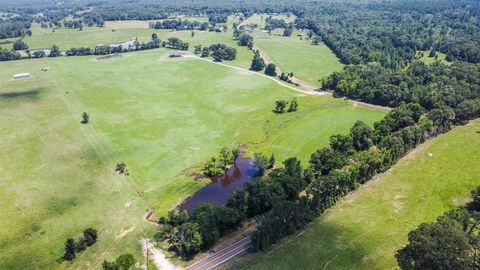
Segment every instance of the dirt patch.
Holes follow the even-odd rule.
[[[140,242],[141,244],[144,256],[147,257],[147,253],[149,256],[149,258],[151,258],[158,269],[167,270],[180,270],[184,269],[178,266],[177,266],[170,262],[162,252],[162,251],[156,248],[150,241],[146,239],[142,239]]]
[[[122,55],[118,54],[119,55],[107,55],[98,57],[92,60],[95,60],[93,61],[106,62],[112,62],[124,59],[130,57],[130,55],[124,54],[126,55]]]
[[[127,229],[123,229],[117,234],[115,238],[116,240],[120,239],[124,237],[129,233],[133,231],[134,231],[135,227],[135,226],[132,227]]]
[[[399,211],[403,208],[403,204],[401,200],[405,197],[401,195],[395,195],[394,199],[392,203],[394,208],[394,212],[397,213]]]

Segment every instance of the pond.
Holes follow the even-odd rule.
[[[251,159],[247,159],[243,157],[243,152],[237,159],[234,166],[229,169],[225,175],[210,178],[213,181],[198,191],[192,196],[185,200],[179,207],[180,211],[187,210],[190,214],[196,206],[207,203],[211,204],[215,206],[220,206],[226,204],[230,195],[237,189],[242,187],[248,181],[258,176],[259,176],[259,171]]]

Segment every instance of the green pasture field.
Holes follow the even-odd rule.
[[[282,37],[283,31],[275,31],[270,35],[259,29],[253,31],[254,43],[258,48],[265,52],[280,69],[284,72],[293,72],[295,77],[306,82],[316,85],[320,85],[319,80],[333,73],[333,72],[342,70],[343,66],[335,55],[325,44],[321,43],[318,45],[312,45],[311,41],[307,40],[307,36],[305,31],[301,31],[295,30],[290,37]],[[301,34],[302,39],[299,38]]]
[[[289,156],[300,156],[304,162],[315,149],[326,145],[328,137],[334,133],[346,133],[355,120],[361,119],[370,124],[382,118],[386,112],[353,106],[349,102],[331,97],[302,96],[270,79],[244,71],[192,58],[169,59],[164,49],[128,53],[126,58],[97,61],[94,56],[33,59],[0,63],[0,126],[2,137],[0,144],[0,205],[3,221],[0,225],[0,269],[98,269],[105,258],[111,260],[123,253],[133,253],[138,261],[142,261],[139,239],[152,236],[156,227],[142,220],[148,207],[153,207],[159,217],[203,185],[206,181],[196,181],[187,175],[195,171],[222,147],[246,144],[250,153],[259,150],[277,155],[279,160]],[[80,254],[72,263],[59,261],[65,240],[70,237],[78,237],[88,226],[99,230],[99,242]],[[272,111],[276,99],[289,99],[299,98],[299,112],[276,116]],[[126,162],[130,175],[117,175],[114,171],[116,162]],[[31,78],[12,81],[13,74],[31,72]],[[80,124],[82,112],[88,112],[91,122],[87,125]],[[46,66],[52,68],[45,73],[40,70]]]
[[[287,16],[287,14],[263,14],[255,13],[244,21],[242,24],[256,24],[260,27],[258,28],[263,28],[265,25],[265,19],[270,16],[274,19],[285,19],[283,20],[287,23],[295,22],[294,21],[296,17],[293,15]]]
[[[220,33],[204,31],[195,31],[194,37],[190,36],[192,31],[175,31],[163,29],[159,30],[153,29],[148,29],[148,21],[121,21],[107,22],[105,27],[84,27],[81,32],[75,29],[63,28],[54,30],[41,28],[39,24],[32,24],[32,36],[27,36],[22,40],[28,44],[30,49],[51,48],[55,43],[63,52],[73,47],[88,47],[93,48],[98,45],[107,44],[113,44],[137,38],[141,42],[150,40],[153,33],[156,33],[163,42],[170,37],[178,37],[184,41],[189,43],[189,51],[193,52],[195,45],[209,46],[215,43],[224,43],[237,49],[237,59],[229,63],[231,64],[249,69],[253,55],[253,53],[245,47],[239,47],[233,37],[233,29],[231,25],[234,19],[232,16],[228,24],[228,31]],[[11,49],[13,45],[11,44],[0,45],[7,49]],[[193,17],[200,20],[205,17]],[[15,39],[7,39],[13,42]]]
[[[317,220],[302,234],[281,245],[277,250],[264,254],[253,255],[246,260],[249,269],[398,269],[394,256],[396,251],[406,245],[408,233],[424,222],[431,222],[448,210],[461,206],[470,200],[469,193],[480,184],[480,173],[478,148],[480,148],[480,120],[476,120],[467,125],[459,127],[420,146],[403,159],[393,168],[348,196]]]

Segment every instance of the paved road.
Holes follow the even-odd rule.
[[[222,264],[232,258],[246,251],[252,247],[251,236],[245,237],[218,251],[216,253],[210,254],[204,258],[187,267],[185,270],[205,270],[212,269]]]

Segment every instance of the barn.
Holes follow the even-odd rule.
[[[18,73],[20,74],[16,74],[12,77],[15,79],[29,78],[30,77],[30,73]]]

